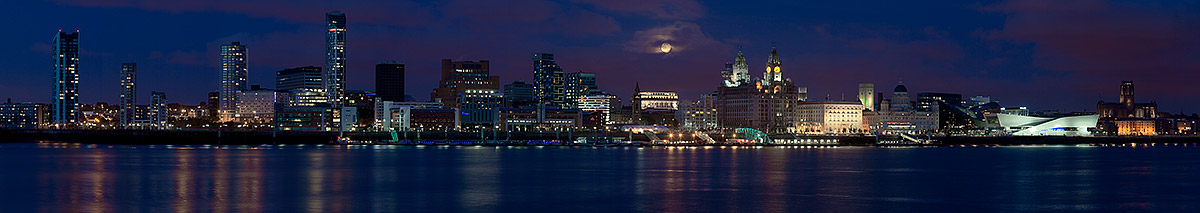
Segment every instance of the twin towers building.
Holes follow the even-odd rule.
[[[746,61],[745,54],[739,49],[733,63],[726,63],[722,75],[724,80],[716,92],[716,104],[718,121],[723,128],[751,128],[772,133],[795,132],[795,109],[797,102],[807,100],[807,88],[797,87],[790,79],[782,77],[782,62],[776,49],[772,43],[772,49],[766,61],[764,71],[761,79],[753,79],[749,74],[749,66]]]

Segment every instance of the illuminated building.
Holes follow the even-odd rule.
[[[1022,136],[1088,136],[1092,135],[1091,130],[1097,122],[1100,116],[1095,114],[1089,115],[1063,116],[1061,117],[1040,117],[1001,113],[997,115],[998,120],[1002,128],[1013,135]]]
[[[533,85],[525,83],[521,81],[514,81],[513,83],[504,85],[504,90],[505,106],[512,108],[522,108],[533,105],[536,101],[534,94],[535,87]]]
[[[377,96],[386,101],[404,101],[405,89],[405,65],[395,62],[381,62],[375,66],[375,88]]]
[[[581,72],[577,72],[573,73],[566,73],[564,79],[564,84],[566,98],[565,101],[569,104],[571,108],[578,108],[579,106],[578,99],[584,96],[601,92],[596,84],[595,73]]]
[[[0,104],[0,129],[32,129],[45,128],[49,121],[49,106],[43,104],[27,103],[6,103],[4,104]]]
[[[726,68],[722,74],[724,78],[723,86],[727,87],[736,87],[743,84],[749,84],[751,79],[748,73],[748,66],[741,47],[740,46],[734,63],[726,63]]]
[[[1099,127],[1103,128],[1106,133],[1113,134],[1121,134],[1116,121],[1121,119],[1140,118],[1158,118],[1157,102],[1141,103],[1136,103],[1134,97],[1134,85],[1132,81],[1123,81],[1121,84],[1119,102],[1114,103],[1101,101],[1098,102],[1096,111],[1100,116]]]
[[[768,57],[767,69],[764,76],[769,78],[758,81],[746,81],[754,83],[745,83],[732,87],[723,85],[717,89],[717,99],[716,104],[718,120],[722,128],[751,128],[770,133],[784,133],[796,131],[794,108],[797,102],[807,99],[807,89],[798,87],[789,79],[782,77],[781,61],[773,46],[771,56]],[[735,64],[734,69],[736,74],[739,65]]]
[[[1123,119],[1117,119],[1115,123],[1117,127],[1117,135],[1130,136],[1149,136],[1170,134],[1175,133],[1178,129],[1174,126],[1175,122],[1168,119],[1144,118],[1127,118]]]
[[[716,130],[719,129],[719,123],[717,119],[717,110],[715,106],[715,94],[707,94],[702,96],[702,99],[697,101],[687,102],[677,113],[676,119],[680,121],[680,129],[687,131]]]
[[[863,112],[863,127],[868,131],[874,134],[891,134],[898,133],[921,134],[929,133],[939,129],[940,114],[937,110],[929,111],[916,111],[909,100],[907,88],[901,83],[894,88],[892,98],[890,99],[883,99],[879,101],[878,111],[868,112]]]
[[[494,126],[497,112],[499,108],[504,107],[504,95],[497,90],[487,89],[467,89],[464,93],[460,94],[458,103],[461,111],[461,122],[464,126],[483,127],[487,127]]]
[[[323,106],[327,107],[328,105],[327,97],[320,90],[322,89],[303,88],[298,89],[294,89],[287,91],[288,93],[286,104],[287,107],[308,107]]]
[[[152,126],[159,128],[166,128],[168,119],[170,113],[170,109],[168,107],[168,100],[165,92],[152,91],[151,95],[150,114],[150,122]]]
[[[207,103],[206,108],[208,116],[216,117],[217,115],[218,110],[220,106],[220,92],[208,92],[207,95]]]
[[[441,81],[438,88],[434,89],[431,95],[431,99],[435,102],[440,102],[444,103],[444,108],[458,108],[458,99],[460,95],[468,90],[477,90],[482,89],[495,90],[499,90],[499,76],[490,76],[489,60],[482,60],[478,62],[470,61],[452,61],[449,59],[442,59]]]
[[[910,111],[914,110],[909,96],[907,88],[904,86],[902,80],[894,89],[893,94],[891,98],[888,102],[889,107],[888,111]]]
[[[339,11],[330,11],[326,16],[326,27],[327,31],[326,36],[326,68],[323,80],[324,91],[331,106],[336,108],[341,106],[345,87],[345,72],[346,66],[345,52],[346,30],[346,18],[345,14]]]
[[[822,101],[810,101],[800,102],[796,107],[796,114],[797,132],[807,134],[843,134],[860,133],[863,129],[862,115],[864,111],[862,104],[857,101],[840,101],[824,100]]]
[[[509,131],[526,131],[539,130],[562,131],[572,129],[582,124],[582,117],[580,109],[559,109],[542,107],[536,108],[500,108],[498,114],[498,121],[500,128]]]
[[[295,89],[322,89],[322,67],[306,66],[304,67],[299,67],[276,71],[276,89],[283,91],[289,91]]]
[[[272,120],[275,112],[275,104],[288,100],[286,93],[278,92],[274,90],[258,88],[256,87],[243,92],[238,97],[239,103],[236,112],[236,119],[243,122],[260,123],[264,123]]]
[[[74,33],[60,31],[55,35],[52,47],[54,65],[53,84],[53,91],[54,95],[51,107],[53,125],[62,127],[73,126],[80,121],[81,110],[80,110],[78,85],[79,81],[79,75],[78,71],[79,63],[79,34],[78,30]]]
[[[367,129],[373,126],[374,118],[374,110],[376,98],[377,98],[376,93],[372,93],[364,90],[346,90],[345,95],[343,109],[346,107],[353,107],[356,114],[352,115],[358,119],[348,119],[345,117],[340,117],[338,121],[345,120],[349,123],[353,123],[354,129]],[[344,113],[338,115],[346,116],[348,115]],[[342,123],[343,127],[348,124]],[[342,112],[348,112],[344,110]]]
[[[962,94],[942,93],[918,93],[918,96],[916,108],[917,111],[932,111],[939,102],[957,106],[962,106]]]
[[[860,83],[859,88],[858,99],[861,105],[863,105],[865,110],[874,111],[878,110],[874,108],[876,105],[875,92],[873,83]]]
[[[232,121],[237,113],[239,101],[238,99],[241,92],[247,90],[247,77],[248,73],[247,58],[247,47],[239,42],[233,42],[230,44],[221,45],[220,55],[221,67],[221,77],[219,121],[224,122]]]
[[[547,53],[533,53],[532,57],[534,76],[534,96],[537,104],[544,106],[558,108],[563,108],[567,107],[565,99],[564,77],[563,69],[556,64],[553,54]]]
[[[648,109],[665,110],[678,110],[679,98],[675,92],[665,91],[638,91],[632,99],[633,105],[637,111],[650,110]]]
[[[443,103],[437,102],[401,102],[383,101],[376,97],[374,111],[375,120],[374,124],[376,130],[388,130],[392,129],[405,130],[411,127],[411,109],[420,109],[427,108],[434,109],[444,107]]]
[[[119,123],[121,127],[128,127],[133,122],[135,110],[137,91],[136,93],[137,63],[121,63],[121,85]]]
[[[613,110],[613,100],[619,102],[618,96],[602,93],[600,94],[596,94],[583,96],[577,99],[577,108],[581,110],[584,113],[597,112],[603,124],[614,124],[610,118],[611,110]]]

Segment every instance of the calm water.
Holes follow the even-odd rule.
[[[346,211],[520,212],[529,211],[578,212],[608,211],[613,212],[644,211],[662,212],[731,211],[775,212],[952,211],[1200,211],[1200,147],[1055,147],[823,148],[656,148],[369,146],[137,146],[17,143],[0,145],[0,212],[65,211],[161,212],[183,210],[228,212],[232,210],[341,212]]]

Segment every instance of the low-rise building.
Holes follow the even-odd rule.
[[[799,102],[796,107],[796,114],[797,132],[804,134],[850,134],[863,132],[863,114],[864,106],[860,103],[856,101],[839,101],[826,100],[822,101],[813,101]]]

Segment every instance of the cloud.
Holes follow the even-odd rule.
[[[683,52],[693,48],[704,46],[719,44],[718,42],[704,33],[696,23],[678,21],[673,24],[651,28],[635,32],[632,39],[624,43],[624,50],[632,52],[657,54],[662,52],[658,49],[662,43],[667,42],[673,46],[672,53]]]
[[[640,15],[658,19],[681,20],[692,20],[700,18],[705,15],[704,7],[699,2],[692,0],[573,0],[573,2],[582,3],[592,5],[599,9],[628,14]]]

